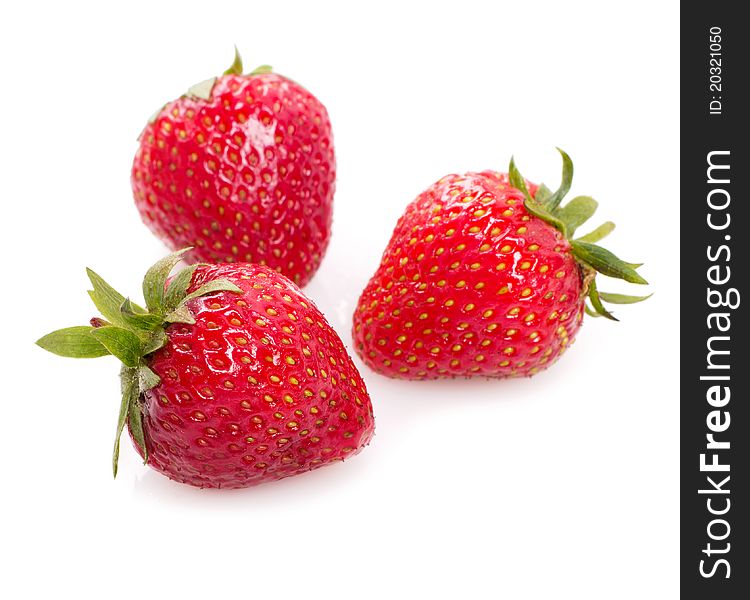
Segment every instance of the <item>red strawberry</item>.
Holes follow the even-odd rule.
[[[325,107],[303,87],[263,66],[244,76],[239,55],[226,74],[194,86],[187,94],[164,106],[142,132],[132,171],[132,183],[136,205],[146,225],[173,250],[193,245],[186,257],[190,262],[254,262],[279,271],[303,287],[318,269],[330,238],[335,177],[335,162],[331,126]]]
[[[601,302],[632,303],[646,298],[598,292],[595,283],[596,272],[640,284],[647,283],[635,270],[639,265],[627,264],[595,244],[615,227],[609,221],[584,237],[572,239],[577,228],[592,215],[598,204],[590,197],[580,196],[560,206],[572,180],[573,166],[563,151],[563,182],[556,192],[524,182],[511,160],[510,175],[488,171],[446,176],[415,198],[399,221],[377,271],[361,295],[354,317],[355,350],[372,369],[392,377],[412,379],[481,375],[493,377],[530,376],[553,363],[573,341],[582,321],[584,311],[614,319]],[[587,296],[593,308],[584,307]]]
[[[94,289],[89,293],[105,319],[95,318],[91,327],[74,327],[53,332],[36,342],[43,348],[62,356],[95,357],[112,354],[123,362],[121,373],[123,395],[112,466],[116,475],[120,435],[126,421],[135,446],[150,466],[172,479],[200,487],[239,488],[294,475],[347,458],[362,449],[372,437],[374,425],[371,403],[364,383],[340,339],[313,303],[287,278],[259,265],[195,265],[184,270],[167,282],[167,276],[182,255],[180,251],[154,265],[143,282],[147,311],[121,296],[92,271],[88,272]]]

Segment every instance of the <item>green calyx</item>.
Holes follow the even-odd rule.
[[[218,77],[213,77],[200,82],[190,87],[186,95],[187,97],[200,99],[208,101],[212,96],[212,92]],[[243,75],[243,64],[241,56],[236,46],[234,48],[235,52],[234,59],[231,65],[223,73],[223,75],[234,75],[239,76]],[[250,76],[268,73],[272,72],[272,67],[268,65],[261,65],[247,74]]]
[[[510,184],[523,193],[525,198],[524,205],[528,212],[558,229],[571,245],[571,252],[582,269],[584,276],[584,291],[590,304],[586,304],[586,313],[592,316],[603,316],[612,320],[618,321],[604,306],[605,302],[612,304],[631,304],[645,300],[651,296],[636,296],[599,292],[595,280],[597,274],[624,280],[631,283],[643,285],[648,283],[637,271],[641,264],[629,263],[620,259],[611,252],[596,244],[614,230],[615,226],[613,222],[605,222],[587,234],[579,237],[574,237],[576,232],[596,211],[598,204],[593,198],[586,196],[576,196],[563,205],[562,201],[570,189],[573,175],[573,164],[568,154],[558,148],[563,160],[562,182],[554,193],[542,183],[533,198],[528,190],[524,179],[511,158],[509,169]]]
[[[92,318],[90,326],[74,326],[54,331],[37,340],[36,345],[59,356],[78,358],[93,358],[110,355],[115,356],[122,364],[120,375],[122,396],[112,460],[113,474],[117,474],[120,438],[126,421],[146,463],[148,457],[143,428],[142,393],[160,384],[160,378],[149,368],[149,355],[162,347],[167,342],[166,327],[172,323],[196,323],[186,303],[193,299],[216,291],[242,292],[237,286],[224,279],[210,281],[191,293],[187,292],[195,271],[200,265],[192,265],[182,270],[167,284],[170,273],[190,247],[161,259],[148,270],[143,281],[143,292],[146,308],[141,307],[119,293],[90,268],[86,270],[93,289],[87,293],[102,316]]]

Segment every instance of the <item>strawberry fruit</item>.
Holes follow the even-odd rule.
[[[478,375],[493,377],[529,376],[551,365],[574,340],[585,313],[615,319],[603,303],[623,304],[641,301],[647,297],[598,292],[596,281],[597,273],[639,284],[647,283],[635,270],[641,265],[628,264],[595,243],[613,230],[615,224],[607,222],[583,237],[574,238],[577,229],[593,214],[598,204],[591,197],[579,196],[561,205],[572,181],[573,164],[562,150],[563,172],[561,187],[553,193],[546,187],[525,182],[511,160],[508,174],[487,171],[445,176],[411,202],[397,225],[376,272],[361,295],[354,315],[353,334],[357,353],[375,371],[395,378],[416,379]]]
[[[146,463],[173,480],[200,487],[239,488],[308,471],[354,455],[370,441],[374,427],[372,408],[366,387],[340,339],[313,303],[287,278],[264,266],[244,264],[192,265],[168,280],[168,275],[186,250],[162,259],[147,272],[143,286],[146,308],[141,308],[114,290],[92,271],[87,271],[93,287],[89,294],[104,318],[92,318],[92,325],[58,330],[38,340],[40,347],[62,356],[92,358],[111,354],[121,360],[122,398],[113,457],[113,469],[116,476],[121,432],[126,422],[133,442]]]
[[[318,269],[330,238],[335,180],[335,161],[331,125],[325,107],[303,87],[263,66],[245,75],[238,53],[233,65],[222,75],[193,86],[187,94],[165,105],[144,128],[133,164],[131,181],[137,207],[145,224],[173,250],[190,246],[194,248],[184,257],[191,262],[254,262],[281,272],[303,287]]]

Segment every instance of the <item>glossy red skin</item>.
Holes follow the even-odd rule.
[[[361,295],[354,316],[353,336],[357,353],[373,370],[393,378],[418,379],[464,376],[508,377],[532,375],[553,363],[573,340],[580,326],[584,310],[582,273],[570,251],[570,246],[558,230],[525,211],[522,194],[509,184],[507,174],[486,171],[444,177],[416,198],[403,214],[383,255],[381,264]],[[528,183],[532,196],[538,186]]]
[[[217,278],[226,278],[239,286],[244,293],[218,292],[189,301],[188,306],[196,319],[195,325],[173,324],[167,328],[168,343],[150,358],[149,364],[162,382],[144,395],[145,409],[144,425],[150,466],[174,480],[199,487],[239,488],[298,474],[353,456],[369,442],[375,430],[371,402],[364,383],[337,334],[310,300],[289,280],[264,267],[253,265],[223,265],[198,268],[190,289]]]
[[[331,126],[325,107],[303,87],[275,73],[246,76],[222,76],[217,79],[209,101],[184,96],[166,105],[141,134],[140,144],[134,160],[131,179],[135,202],[145,224],[173,250],[194,246],[186,258],[193,262],[251,262],[266,265],[282,273],[303,287],[318,269],[330,238],[336,169]]]

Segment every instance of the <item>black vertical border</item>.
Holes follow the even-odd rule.
[[[750,194],[748,149],[750,98],[750,26],[740,14],[746,7],[742,2],[682,2],[680,18],[681,92],[680,188],[681,360],[680,390],[681,462],[681,597],[725,600],[750,599],[750,538],[747,531],[748,495],[748,446],[750,439],[748,376],[750,369],[747,309],[750,304],[750,291],[746,285],[750,262],[747,246],[750,231],[745,231]],[[700,471],[700,455],[713,452],[706,449],[709,412],[716,409],[706,402],[707,389],[717,383],[731,387],[731,399],[724,408],[731,418],[728,431],[715,434],[716,439],[730,441],[731,449],[719,451],[720,461],[730,463],[729,473],[709,473]],[[731,225],[721,232],[709,229],[707,196],[714,186],[707,182],[707,154],[715,150],[730,150],[730,183],[721,185],[732,197],[726,212],[731,214]],[[700,375],[720,372],[707,370],[707,339],[715,334],[732,336],[723,349],[729,349],[731,368],[719,374],[732,376],[729,382],[700,381]],[[721,27],[721,91],[710,90],[710,28]],[[708,287],[724,292],[731,287],[738,289],[742,300],[737,310],[710,308],[707,301]],[[714,311],[730,312],[731,332],[723,333],[708,328],[707,317]],[[724,541],[711,540],[707,528],[712,518],[725,518],[732,530]],[[721,287],[708,282],[707,268],[717,264],[731,268],[731,280]],[[719,482],[729,474],[728,494],[700,494],[698,490],[711,488],[707,475]],[[713,577],[702,577],[699,561],[704,560],[704,571],[711,571],[714,562],[721,558],[728,560],[731,570],[729,579],[724,565],[718,566]],[[723,243],[731,248],[731,260],[724,254],[716,261],[708,260],[707,247],[718,249]],[[726,515],[710,515],[706,500],[714,497],[713,508],[723,509],[727,496],[732,502]],[[721,115],[709,114],[712,96],[721,96]],[[731,545],[727,554],[705,554],[708,542],[716,550]],[[723,535],[723,524],[714,524],[714,534]],[[724,217],[717,211],[716,223]]]

